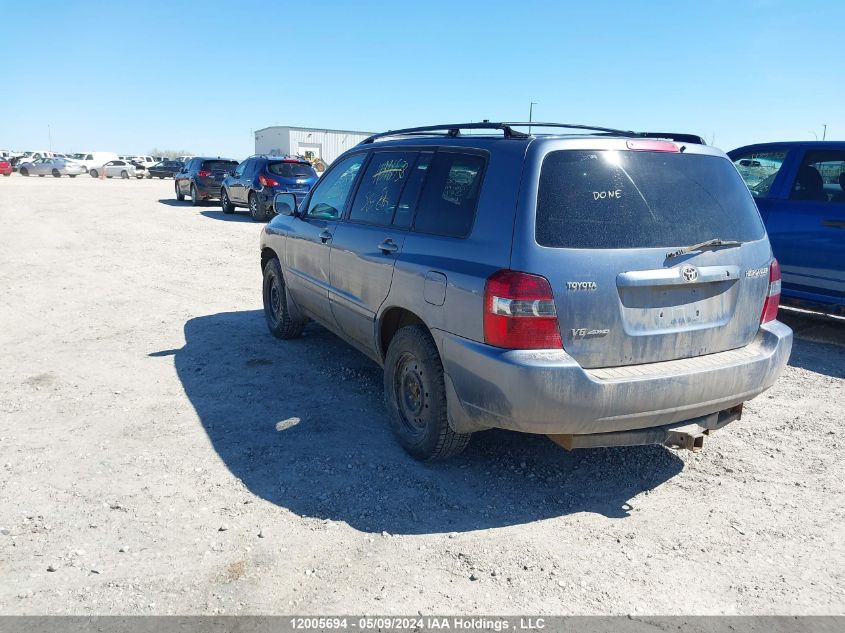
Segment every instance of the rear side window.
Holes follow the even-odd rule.
[[[268,163],[267,170],[272,174],[287,178],[305,178],[316,177],[316,172],[309,163],[295,162],[272,161]]]
[[[728,160],[715,156],[662,152],[576,150],[551,152],[544,160],[540,176],[536,220],[536,241],[543,246],[565,248],[614,249],[627,248],[648,248],[692,244],[715,238],[727,240],[750,241],[764,237],[764,229],[754,202],[734,167]]]
[[[234,161],[216,160],[207,160],[202,162],[202,169],[213,171],[231,171],[237,167],[238,163]]]
[[[845,151],[837,150],[818,150],[807,152],[800,166],[791,190],[790,199],[794,200],[820,202],[845,202]]]
[[[350,220],[387,226],[391,224],[394,213],[417,156],[417,152],[376,152],[370,161],[357,192],[349,216]]]
[[[482,156],[447,152],[437,152],[427,170],[427,174],[418,205],[413,227],[415,231],[454,237],[464,237],[468,235],[473,224],[485,162]]]

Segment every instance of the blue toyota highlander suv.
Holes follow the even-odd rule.
[[[221,205],[224,213],[233,213],[236,207],[247,207],[254,221],[266,221],[272,214],[272,204],[274,195],[279,192],[292,192],[300,203],[316,182],[318,178],[316,172],[310,163],[304,158],[292,156],[273,156],[257,155],[248,158],[238,165],[236,169],[224,179],[220,192]]]
[[[773,252],[782,267],[782,302],[836,314],[845,314],[845,142],[816,141],[812,142],[778,142],[746,146],[730,151],[729,155],[754,197],[767,229]]]

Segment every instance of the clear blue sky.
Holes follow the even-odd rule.
[[[372,131],[434,123],[474,120],[526,120],[530,102],[535,100],[534,120],[581,122],[631,129],[697,132],[725,150],[750,142],[821,137],[823,124],[828,124],[827,139],[845,139],[845,3],[835,0],[785,0],[669,2],[438,2],[387,2],[239,0],[92,0],[82,3],[54,0],[38,3],[3,1],[0,15],[0,149],[47,149],[49,123],[54,151],[100,150],[143,154],[154,147],[242,157],[253,152],[252,130],[276,124]]]

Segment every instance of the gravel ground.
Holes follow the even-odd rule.
[[[172,182],[0,177],[0,323],[0,614],[271,613],[836,614],[845,612],[845,473],[841,427],[845,410],[845,322],[790,312],[784,317],[798,332],[790,365],[773,389],[746,405],[744,419],[711,437],[697,455],[652,446],[567,453],[544,438],[497,431],[478,434],[464,455],[448,463],[427,466],[408,459],[389,434],[382,403],[380,369],[340,340],[312,325],[301,340],[285,343],[268,336],[261,313],[257,226],[244,213],[225,217],[216,205],[197,208],[173,200]]]

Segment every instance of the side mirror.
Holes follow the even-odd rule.
[[[294,194],[290,193],[276,193],[273,199],[273,210],[277,215],[290,216],[296,216],[296,202]]]

